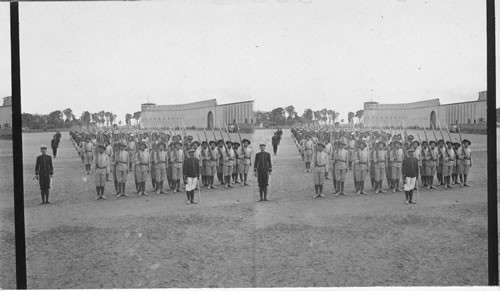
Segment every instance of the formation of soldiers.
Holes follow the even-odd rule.
[[[105,199],[104,190],[106,181],[113,181],[117,197],[128,197],[125,187],[129,173],[132,172],[135,181],[137,196],[148,195],[146,188],[146,182],[151,179],[152,191],[149,193],[167,194],[167,188],[177,193],[184,188],[188,196],[187,204],[194,204],[198,203],[194,199],[194,191],[204,187],[209,190],[216,189],[215,180],[216,175],[220,186],[230,188],[237,184],[248,186],[248,174],[252,165],[250,140],[242,138],[238,132],[239,141],[232,141],[226,128],[227,140],[220,128],[220,139],[212,129],[213,140],[208,140],[207,131],[203,130],[204,141],[197,130],[197,141],[190,135],[186,134],[186,129],[180,129],[167,131],[121,130],[101,129],[92,131],[88,130],[74,130],[70,131],[71,140],[85,167],[85,174],[90,175],[94,171],[97,196],[96,200]]]
[[[368,176],[374,193],[383,193],[387,190],[394,192],[401,191],[400,185],[404,187],[407,205],[417,203],[412,200],[413,191],[423,187],[434,190],[438,185],[446,188],[452,188],[454,183],[468,188],[467,179],[472,163],[470,141],[459,136],[459,142],[454,142],[448,130],[448,139],[446,140],[440,126],[441,139],[437,138],[434,128],[432,130],[435,139],[430,141],[424,128],[425,140],[421,140],[418,134],[418,141],[401,126],[401,130],[394,132],[392,128],[374,130],[353,128],[333,129],[321,128],[317,129],[307,128],[291,128],[292,137],[305,164],[305,173],[312,172],[316,191],[315,198],[323,197],[323,184],[332,172],[334,195],[345,195],[344,185],[348,171],[352,171],[356,194],[366,195],[365,186],[365,181]],[[388,189],[384,190],[383,180],[387,181]],[[436,176],[437,185],[433,182]]]

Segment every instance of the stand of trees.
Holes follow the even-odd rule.
[[[262,124],[266,127],[271,126],[291,126],[303,124],[308,124],[313,122],[317,122],[321,124],[328,125],[338,124],[339,113],[332,109],[324,108],[320,110],[313,110],[310,108],[305,109],[301,116],[295,111],[295,107],[292,105],[276,108],[269,112],[263,111],[256,111],[255,116],[256,124]],[[358,123],[362,123],[364,110],[359,110],[355,113],[351,112],[348,113],[348,123],[354,123],[354,118],[358,118]],[[345,122],[342,118],[341,123]]]
[[[76,118],[71,108],[68,108],[63,110],[57,110],[53,111],[48,114],[38,114],[22,113],[22,124],[23,128],[36,129],[44,129],[46,130],[60,128],[69,128],[77,126],[91,126],[95,125],[100,126],[113,126],[116,122],[117,115],[110,112],[101,111],[95,113],[91,113],[88,111],[84,111],[79,118]]]

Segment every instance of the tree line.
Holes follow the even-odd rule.
[[[92,113],[88,111],[83,111],[80,117],[78,119],[71,108],[69,108],[62,110],[57,110],[53,111],[48,114],[40,114],[22,113],[22,124],[23,128],[34,129],[41,129],[45,130],[52,129],[62,129],[64,128],[98,126],[132,125],[132,120],[134,120],[137,125],[141,116],[141,112],[139,111],[132,114],[128,113],[125,116],[125,124],[122,124],[122,121],[117,122],[117,115],[111,112],[103,111]]]
[[[290,126],[306,124],[313,122],[317,122],[324,125],[337,125],[340,123],[344,123],[344,119],[338,120],[340,113],[332,109],[324,108],[320,110],[313,110],[310,108],[305,109],[301,116],[296,111],[294,105],[290,105],[286,107],[279,107],[269,111],[256,111],[255,116],[256,124],[258,125],[263,124],[264,127],[273,126],[284,126],[288,125]],[[347,122],[350,124],[354,124],[354,118],[358,118],[358,123],[362,122],[364,110],[359,110],[355,112],[348,112],[348,118]]]

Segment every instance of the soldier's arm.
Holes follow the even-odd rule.
[[[36,160],[35,171],[35,175],[37,176],[39,175],[40,165],[40,160],[38,156]]]
[[[272,169],[271,154],[268,153],[267,156],[268,161],[269,165],[269,168],[268,171],[270,175],[272,171]]]

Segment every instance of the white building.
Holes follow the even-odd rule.
[[[427,127],[433,126],[437,128],[440,122],[442,126],[454,124],[472,124],[486,122],[487,95],[486,91],[479,92],[478,100],[441,105],[439,99],[434,99],[410,103],[396,104],[380,104],[376,102],[364,102],[364,125],[368,127],[381,127],[388,126],[399,127],[402,125],[406,127],[410,126]]]
[[[248,128],[252,127],[254,122],[253,101],[248,101],[225,104],[218,105],[215,98],[214,99],[185,104],[167,105],[157,105],[153,103],[146,103],[141,105],[141,119],[140,123],[142,128],[174,128],[178,126],[205,128],[218,127],[218,122],[222,128],[229,124],[236,124],[241,128]]]

